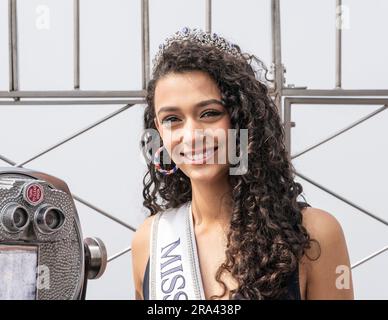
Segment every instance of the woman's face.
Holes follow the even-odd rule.
[[[229,166],[227,152],[228,131],[231,127],[229,114],[221,101],[221,93],[216,83],[207,73],[200,71],[191,71],[183,73],[171,73],[158,80],[155,88],[154,101],[156,118],[154,120],[164,145],[173,161],[191,180],[206,181],[211,181],[227,174]]]

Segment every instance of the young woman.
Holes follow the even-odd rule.
[[[353,299],[353,289],[348,252],[343,232],[337,220],[330,213],[296,200],[303,190],[301,184],[294,181],[293,167],[289,160],[284,143],[284,133],[276,107],[269,96],[267,86],[258,78],[253,61],[260,61],[253,56],[242,53],[238,46],[215,34],[208,34],[200,30],[184,28],[165,41],[154,61],[153,79],[149,82],[144,120],[145,129],[154,129],[160,137],[162,147],[150,155],[152,160],[148,165],[148,171],[144,179],[144,205],[152,213],[139,228],[132,239],[133,273],[137,299]],[[247,162],[246,170],[232,170],[241,166],[230,157],[234,143],[239,160]],[[142,144],[145,149],[151,142],[149,138]],[[226,153],[227,161],[220,161]],[[233,129],[236,135],[227,135]]]

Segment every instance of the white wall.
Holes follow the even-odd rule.
[[[143,106],[135,106],[96,128],[28,164],[29,168],[41,170],[64,179],[74,193],[136,227],[144,219],[145,211],[142,207],[142,179],[145,169],[138,147],[142,124]],[[387,111],[386,111],[332,141],[295,160],[293,165],[302,173],[388,221],[388,215],[386,202],[388,173],[386,166],[388,158],[386,135]],[[81,90],[138,90],[141,86],[140,0],[81,0]],[[20,90],[71,90],[73,78],[72,0],[18,0],[20,79]],[[334,88],[335,1],[319,0],[281,0],[283,60],[287,69],[286,78],[288,83],[311,88]],[[0,106],[0,154],[20,162],[120,107],[98,105],[94,106]],[[385,0],[348,0],[343,2],[349,10],[349,29],[343,30],[343,87],[348,88],[387,88],[388,44],[381,39],[388,26],[385,16],[388,4]],[[271,61],[270,24],[270,0],[242,0],[238,1],[213,0],[213,30],[238,43],[246,51],[255,53],[269,65]],[[306,198],[310,204],[334,214],[342,224],[348,244],[352,264],[388,244],[388,234],[385,226],[302,180],[298,179],[304,187]],[[292,129],[292,152],[297,152],[314,143],[378,108],[380,106],[347,106],[295,105],[292,110],[292,120],[296,122],[296,127]],[[162,39],[184,26],[205,28],[205,1],[150,0],[151,59]],[[88,299],[130,299],[134,297],[130,254],[126,254],[109,264],[105,275],[99,280],[89,282]],[[104,240],[110,256],[130,245],[132,232],[82,205],[77,203],[85,236],[98,236]],[[356,299],[388,299],[388,277],[387,273],[388,257],[386,253],[353,270]],[[0,0],[0,90],[8,90],[7,0]],[[50,19],[49,29],[39,29],[37,8],[49,9]]]

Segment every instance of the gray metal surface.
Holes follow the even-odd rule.
[[[84,268],[84,259],[83,244],[77,212],[71,196],[61,190],[53,189],[47,182],[34,179],[25,175],[10,173],[0,173],[0,209],[12,202],[22,203],[27,210],[31,222],[28,228],[18,233],[9,233],[0,222],[0,244],[17,245],[22,245],[26,243],[29,245],[36,245],[38,249],[38,266],[43,267],[42,271],[48,273],[43,275],[38,274],[37,293],[36,298],[40,300],[71,299],[77,298],[80,294],[83,282]],[[24,184],[31,181],[38,183],[43,187],[44,193],[44,202],[56,205],[65,214],[65,221],[63,227],[53,234],[45,234],[39,231],[38,227],[34,222],[34,216],[39,209],[41,204],[31,205],[24,201],[22,191]],[[40,283],[40,280],[44,280],[48,283]]]

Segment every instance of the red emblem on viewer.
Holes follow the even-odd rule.
[[[36,205],[40,203],[43,199],[43,190],[42,186],[36,183],[32,183],[28,185],[27,185],[24,192],[24,199],[29,203],[32,205]]]

